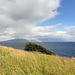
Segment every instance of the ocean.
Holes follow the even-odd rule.
[[[75,42],[45,42],[39,43],[41,42],[35,42],[35,43],[40,45],[53,52],[57,54],[62,57],[75,57]],[[9,47],[12,47],[18,49],[22,49],[22,51],[25,47],[25,42],[0,42],[0,46],[1,45]]]

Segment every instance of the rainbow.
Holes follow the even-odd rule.
[[[41,42],[44,46],[48,47],[45,43],[40,40],[36,38],[32,38],[39,42]]]
[[[42,43],[42,41],[36,38],[32,38],[35,40]]]
[[[38,39],[34,37],[32,37],[33,39],[41,43],[45,46],[48,47],[45,43]]]

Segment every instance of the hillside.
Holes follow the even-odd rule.
[[[74,57],[70,58],[60,57],[58,56],[48,55],[37,52],[29,52],[21,50],[16,49],[3,46],[0,46],[0,75],[75,75],[75,59]]]

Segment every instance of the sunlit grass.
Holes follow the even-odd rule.
[[[38,52],[29,52],[21,50],[10,48],[11,47],[0,46],[0,75],[75,75],[75,59],[74,57],[70,58],[56,56],[43,54]]]

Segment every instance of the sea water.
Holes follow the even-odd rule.
[[[41,42],[35,42],[35,43],[40,45],[44,47],[49,50],[50,50],[55,53],[62,57],[73,57],[71,56],[75,57],[75,42],[45,42],[39,43]],[[22,51],[25,47],[25,43],[27,42],[0,42],[0,46],[1,45],[9,47],[12,47],[18,49],[22,49]]]

